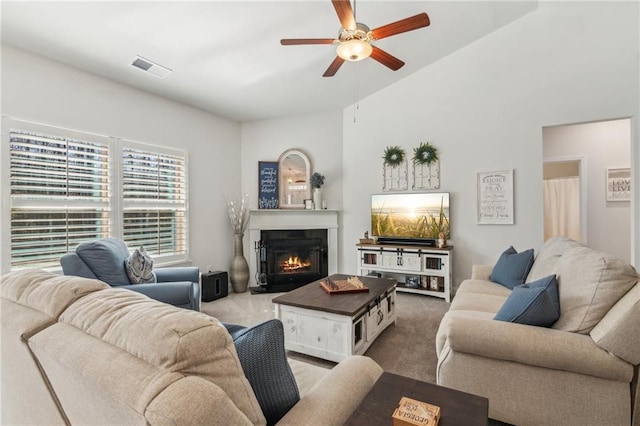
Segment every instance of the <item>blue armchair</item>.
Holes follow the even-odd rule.
[[[124,288],[144,294],[153,299],[170,304],[175,306],[200,311],[200,305],[199,269],[195,267],[178,267],[153,269],[157,279],[157,283],[141,284],[131,284],[125,268],[125,262],[130,254],[126,244],[119,238],[107,238],[99,240],[82,243],[76,248],[75,252],[65,254],[60,261],[64,274],[100,280],[114,287]]]

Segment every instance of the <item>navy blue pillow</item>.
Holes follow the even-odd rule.
[[[511,246],[502,253],[492,271],[490,279],[494,282],[502,285],[510,289],[515,287],[524,283],[533,264],[534,258],[534,252],[532,248],[519,253]]]
[[[560,317],[560,308],[557,282],[555,275],[551,275],[532,282],[515,287],[494,318],[495,320],[547,327],[551,326]]]
[[[282,322],[277,319],[272,319],[247,328],[235,328],[225,325],[231,333],[237,353],[245,375],[250,383],[269,426],[278,422],[300,399],[297,383],[288,363],[284,346],[284,332]]]

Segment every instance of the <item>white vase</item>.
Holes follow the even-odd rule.
[[[321,188],[314,188],[313,193],[314,208],[317,210],[321,210],[322,208],[322,192]]]

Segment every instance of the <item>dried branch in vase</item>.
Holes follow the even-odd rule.
[[[235,234],[244,234],[249,221],[250,213],[249,198],[249,194],[245,193],[242,197],[241,201],[232,200],[230,201],[225,198],[228,216],[233,230]]]

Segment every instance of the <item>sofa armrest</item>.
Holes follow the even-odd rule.
[[[165,282],[188,281],[196,283],[199,283],[199,267],[168,267],[166,268],[158,268],[153,270],[156,276],[158,282]]]
[[[338,364],[323,377],[277,424],[297,426],[297,425],[316,426],[342,425],[357,407],[367,394],[383,372],[382,368],[370,358],[362,356],[350,356]]]
[[[554,369],[619,381],[630,382],[633,376],[633,366],[614,356],[597,346],[590,336],[553,329],[467,316],[461,311],[448,313],[441,324],[439,332],[446,340],[439,358],[443,357],[447,351],[447,347],[454,351],[550,369]]]
[[[163,282],[143,284],[137,284],[122,286],[119,288],[125,288],[145,295],[153,299],[176,306],[199,311],[200,294],[198,282],[180,281],[178,282]]]
[[[484,280],[489,281],[493,269],[493,265],[472,265],[471,279]]]

